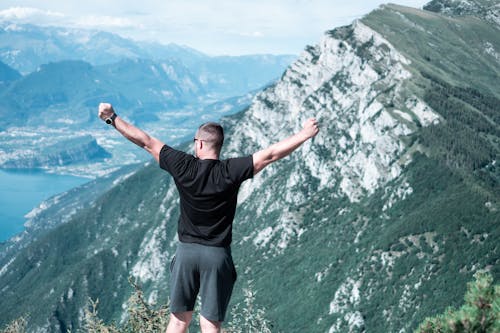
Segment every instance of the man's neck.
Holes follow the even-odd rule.
[[[198,155],[197,157],[202,160],[219,160],[219,156],[215,154],[201,154],[203,155]]]

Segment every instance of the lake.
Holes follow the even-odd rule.
[[[41,202],[46,199],[89,181],[90,179],[71,176],[51,174],[40,171],[12,171],[0,170],[0,242],[7,240],[24,229],[23,224],[27,220],[23,217]]]

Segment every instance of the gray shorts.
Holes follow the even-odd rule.
[[[171,274],[170,279],[170,309],[172,313],[193,311],[198,293],[201,299],[201,315],[207,319],[213,321],[224,321],[226,312],[237,275],[232,258],[230,248],[215,247],[192,243],[184,243],[180,242],[177,248],[176,254],[172,260],[170,267]]]

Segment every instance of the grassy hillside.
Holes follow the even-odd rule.
[[[500,42],[498,35],[499,29],[483,19],[474,16],[456,17],[450,17],[437,13],[394,5],[386,5],[364,17],[362,21],[379,33],[398,49],[406,57],[412,61],[411,68],[415,73],[422,72],[433,73],[433,75],[454,86],[473,88],[500,99],[500,90],[498,86],[498,78],[500,74],[499,58]]]

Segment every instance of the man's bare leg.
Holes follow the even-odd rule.
[[[209,320],[200,315],[200,325],[202,333],[219,333],[220,331],[221,326],[221,322]]]
[[[187,312],[171,313],[169,323],[167,328],[166,333],[184,333],[186,332],[192,318],[193,311],[189,311]]]

